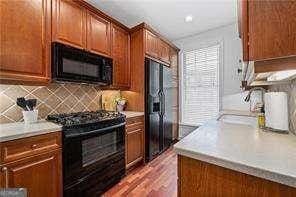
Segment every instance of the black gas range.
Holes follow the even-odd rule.
[[[62,125],[63,147],[63,179],[64,197],[72,196],[99,196],[107,189],[119,181],[125,174],[125,116],[117,112],[99,110],[101,111],[84,112],[65,114],[49,115],[46,120]]]

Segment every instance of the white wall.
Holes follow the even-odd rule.
[[[232,104],[226,102],[230,100],[231,95],[235,94],[234,98],[239,98],[237,102],[238,106],[242,100],[239,96],[241,92],[240,86],[241,82],[240,78],[241,76],[236,72],[239,67],[239,61],[241,58],[242,50],[241,41],[238,35],[237,25],[238,24],[234,23],[229,25],[218,28],[211,30],[198,34],[180,39],[173,42],[181,49],[180,55],[182,55],[182,52],[200,48],[219,43],[221,44],[222,56],[222,62],[220,70],[220,83],[221,109],[225,109],[223,105],[229,106]],[[226,99],[222,98],[227,95]],[[240,104],[245,105],[244,102]]]

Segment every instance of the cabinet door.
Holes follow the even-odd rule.
[[[170,64],[170,46],[165,42],[159,39],[158,38],[159,53],[160,57],[159,57],[161,61],[166,62],[164,63]]]
[[[126,158],[127,168],[131,167],[133,165],[143,159],[143,155],[142,146],[143,146],[142,139],[143,130],[141,129],[137,129],[129,132],[127,132],[126,140],[127,146],[127,156]]]
[[[62,195],[62,183],[61,168],[62,170],[61,161],[61,155],[60,150],[56,150],[56,151],[49,153],[32,157],[26,159],[11,163],[6,164],[2,169],[2,173],[4,178],[3,185],[12,188],[18,188],[20,187],[27,188],[28,196],[33,197],[41,197],[39,196],[48,197],[58,197]],[[7,170],[3,170],[4,167]]]
[[[296,7],[296,1],[283,1],[266,0],[262,1],[248,1],[249,27],[249,52],[250,60],[258,60],[288,56],[295,55],[296,53],[296,27],[295,23],[296,13],[295,9]]]
[[[130,86],[130,76],[131,78],[129,56],[130,55],[129,50],[129,45],[130,41],[129,32],[115,25],[112,25],[112,46],[113,68],[113,85],[114,87],[123,88],[129,88]]]
[[[157,58],[159,57],[159,50],[158,41],[158,37],[152,33],[150,31],[146,30],[146,54],[152,57]]]
[[[110,40],[110,22],[106,20],[91,12],[88,12],[87,17],[87,49],[92,52],[104,55],[110,56],[111,45]]]
[[[8,80],[19,81],[23,83],[29,82],[46,83],[50,80],[50,65],[51,67],[50,58],[51,26],[51,0],[20,1],[0,0],[0,22],[1,28],[0,37],[1,41],[0,48],[0,76],[1,80]]]
[[[53,0],[53,40],[61,42],[78,48],[82,48],[82,49],[86,47],[86,11],[83,7],[71,0]]]
[[[249,46],[248,26],[248,0],[238,0],[238,9],[237,7],[238,13],[238,27],[239,37],[241,38],[243,54],[243,61],[248,61],[249,57]]]

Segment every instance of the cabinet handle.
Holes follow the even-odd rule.
[[[5,180],[5,188],[8,188],[8,168],[7,167],[3,167],[2,170],[4,172]]]
[[[32,146],[31,144],[31,149],[34,149],[38,147],[36,146],[38,145],[34,144]]]

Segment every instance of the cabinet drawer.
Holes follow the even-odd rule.
[[[142,132],[144,128],[144,124],[143,117],[134,117],[136,118],[127,119],[126,132],[129,133],[136,130],[141,130]]]
[[[126,126],[128,127],[136,123],[142,122],[140,123],[144,124],[144,116],[141,116],[137,117],[127,118],[127,125]]]
[[[4,142],[0,144],[1,152],[1,160],[0,164],[9,162],[24,158],[25,157],[31,156],[49,151],[49,150],[53,150],[61,147],[61,136],[60,132],[54,132],[56,133],[45,134],[32,137]]]
[[[129,133],[136,131],[141,132],[143,132],[143,124],[138,124],[136,125],[131,126],[133,127],[128,127],[126,128],[126,132]]]

